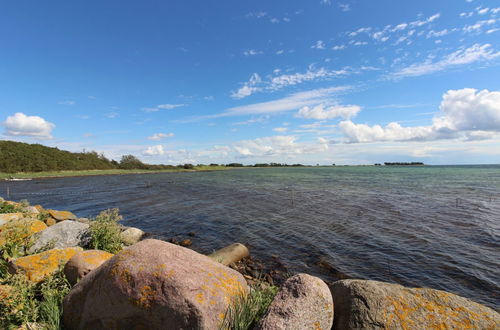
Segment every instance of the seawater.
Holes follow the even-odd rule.
[[[498,309],[500,305],[500,287],[500,166],[351,167],[265,168],[248,168],[223,171],[39,179],[21,182],[0,182],[0,195],[5,198],[8,186],[11,200],[25,199],[48,208],[69,210],[82,217],[90,217],[107,208],[119,208],[124,216],[124,224],[140,228],[166,240],[173,236],[186,237],[187,233],[196,232],[193,248],[205,254],[235,242],[246,243],[253,255],[265,261],[276,255],[293,271],[311,273],[331,282],[341,276],[387,281],[415,287],[427,287],[449,291]],[[319,266],[320,262],[330,264],[335,272]]]

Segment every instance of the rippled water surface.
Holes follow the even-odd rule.
[[[21,182],[0,182],[0,195],[6,197],[7,186],[12,200],[28,199],[32,204],[41,204],[48,208],[67,209],[81,216],[94,216],[102,209],[118,207],[125,218],[124,224],[138,227],[161,238],[184,237],[194,230],[193,247],[200,252],[207,253],[236,241],[249,245],[252,255],[265,260],[276,254],[291,270],[312,273],[330,281],[342,276],[389,281],[411,286],[424,286],[453,292],[499,309],[500,303],[500,166],[434,166],[430,167],[336,167],[236,169],[227,171],[44,179]],[[332,266],[327,269],[319,266],[319,260]]]

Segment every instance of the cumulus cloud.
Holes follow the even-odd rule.
[[[239,89],[235,92],[232,92],[231,97],[235,98],[236,99],[240,99],[251,95],[256,92],[260,90],[260,88],[256,87],[256,86],[262,82],[261,78],[257,73],[253,73],[250,78],[248,82],[244,83],[244,85]]]
[[[161,140],[165,138],[172,137],[174,136],[174,133],[156,133],[151,136],[148,137],[149,140],[157,141]]]
[[[23,113],[18,112],[13,115],[8,117],[3,124],[5,128],[5,134],[11,136],[25,136],[34,137],[40,139],[51,139],[52,137],[51,132],[55,125],[38,116],[28,116]]]
[[[311,108],[308,106],[302,107],[296,115],[296,117],[310,119],[315,119],[320,120],[331,119],[339,117],[346,119],[353,118],[361,109],[361,107],[354,105],[346,105],[348,106],[337,105],[326,107],[323,103]]]
[[[440,107],[440,113],[433,118],[433,124],[429,126],[405,127],[395,122],[390,123],[384,127],[377,125],[371,126],[364,124],[356,124],[349,120],[340,122],[339,127],[344,135],[344,143],[362,143],[388,141],[425,141],[443,139],[461,138],[468,141],[489,139],[500,133],[500,91],[477,90],[470,88],[465,88],[460,90],[450,90],[444,94]]]
[[[281,133],[285,133],[288,129],[287,127],[277,127],[273,129],[273,131]]]
[[[396,72],[391,75],[392,78],[398,78],[424,75],[445,70],[451,67],[455,67],[461,65],[470,64],[475,62],[492,60],[499,57],[500,53],[493,50],[491,44],[485,44],[483,45],[475,44],[468,48],[458,50],[446,56],[440,60],[434,61],[430,58],[424,62],[413,64]]]
[[[162,145],[156,145],[154,146],[150,146],[145,150],[142,153],[143,155],[148,156],[153,156],[164,155],[165,153],[164,149]]]

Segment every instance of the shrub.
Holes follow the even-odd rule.
[[[116,209],[109,209],[101,212],[90,224],[90,248],[106,251],[112,253],[116,253],[121,250],[122,246],[120,237],[121,229],[118,223],[122,218],[119,214],[119,210],[115,208]]]

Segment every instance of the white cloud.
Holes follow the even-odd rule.
[[[332,47],[332,50],[336,50],[334,51],[346,49],[346,46],[342,44],[343,45],[336,45]]]
[[[253,73],[248,82],[244,83],[244,85],[239,89],[236,92],[232,92],[231,97],[236,99],[240,99],[251,95],[256,92],[261,90],[261,88],[255,86],[262,82],[261,78],[257,73]]]
[[[253,49],[249,49],[251,50],[247,50],[242,53],[246,56],[251,56],[263,54],[263,53],[264,52],[255,50]]]
[[[463,31],[467,33],[479,33],[483,30],[481,29],[486,26],[495,24],[498,21],[495,19],[489,19],[487,20],[483,20],[479,21],[472,25],[468,25],[463,28]]]
[[[326,48],[324,42],[322,40],[318,40],[312,47],[311,45],[311,48],[323,50]]]
[[[149,147],[141,153],[145,156],[153,156],[164,155],[165,153],[164,149],[162,145],[154,145],[156,146],[151,146]]]
[[[150,107],[142,108],[143,111],[148,112],[156,112],[162,110],[169,110],[185,106],[185,104],[161,104],[154,107]]]
[[[260,116],[256,118],[252,118],[248,120],[239,122],[233,123],[233,125],[249,125],[259,123],[263,123],[267,122],[270,117],[269,115],[263,115],[265,116]]]
[[[237,142],[232,146],[235,151],[242,156],[255,156],[259,157],[266,156],[280,156],[293,155],[312,154],[328,150],[328,145],[323,143],[322,144],[302,143],[297,142],[297,137],[293,136],[287,136],[282,136],[264,137],[251,140],[245,140]]]
[[[284,133],[289,129],[286,127],[277,127],[272,130],[280,133]]]
[[[339,93],[344,92],[351,88],[348,86],[341,86],[337,87],[334,87],[295,93],[283,98],[277,100],[235,107],[227,109],[223,114],[217,115],[217,117],[226,116],[261,114],[277,113],[286,111],[297,110],[305,106],[314,106],[322,103],[331,104],[334,96]]]
[[[249,80],[243,84],[243,86],[236,91],[232,92],[231,97],[237,99],[241,99],[257,92],[266,91],[276,91],[286,87],[295,85],[310,81],[333,78],[350,74],[349,69],[332,70],[328,70],[324,68],[316,69],[310,68],[304,73],[285,74],[274,76],[269,75],[267,80],[263,80],[257,73],[253,73]],[[274,73],[280,73],[278,71]]]
[[[338,5],[340,9],[344,12],[350,11],[351,9],[349,4],[345,4],[339,3]]]
[[[163,139],[175,136],[174,135],[174,133],[156,133],[151,136],[148,137],[149,140],[158,141],[162,139]]]
[[[52,139],[51,132],[55,125],[38,116],[28,116],[23,113],[18,112],[13,115],[8,117],[3,124],[5,128],[5,134],[11,136],[23,136],[34,137],[40,139]]]
[[[433,118],[433,124],[429,126],[405,127],[395,122],[390,123],[384,127],[377,125],[371,126],[364,124],[356,124],[349,120],[340,122],[339,127],[344,135],[344,143],[362,143],[388,141],[428,141],[432,140],[461,138],[468,141],[491,138],[500,132],[500,91],[491,92],[487,90],[478,91],[470,88],[465,88],[460,90],[450,90],[444,94],[440,107],[441,112]]]
[[[461,49],[449,54],[437,62],[429,58],[426,62],[413,64],[398,71],[392,74],[392,78],[398,78],[424,75],[445,70],[451,67],[468,64],[480,61],[485,61],[494,59],[500,56],[500,52],[496,52],[492,49],[490,44],[479,45],[479,44],[475,44],[467,49]]]
[[[300,109],[296,116],[300,118],[313,119],[320,120],[331,119],[339,117],[346,119],[354,117],[361,109],[361,107],[354,105],[350,105],[346,106],[338,105],[327,107],[323,104],[320,104],[311,108],[306,106]]]

